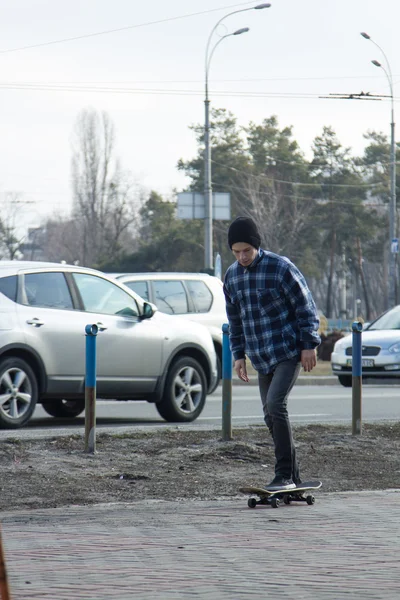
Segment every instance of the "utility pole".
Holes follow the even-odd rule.
[[[391,131],[390,154],[390,195],[389,218],[389,274],[388,309],[392,308],[397,302],[397,255],[399,251],[399,246],[397,237],[396,208],[396,156],[395,133],[394,106],[394,88],[393,77],[390,63],[382,47],[366,32],[360,32],[361,36],[375,45],[383,56],[386,66],[375,60],[371,61],[374,66],[383,70],[387,79],[389,85],[391,104]]]
[[[214,32],[223,19],[232,14],[251,9],[243,9],[229,14],[219,20],[217,24],[213,29],[209,37],[206,49],[205,64],[205,101],[204,99],[205,111],[204,140],[205,145],[204,162],[204,191],[205,213],[205,269],[211,271],[213,268],[213,213],[212,172],[210,137],[210,110],[209,87],[209,73],[211,60],[218,45],[226,38],[243,34],[248,32],[249,28],[242,28],[220,37],[210,52],[210,43]]]
[[[214,34],[216,34],[219,26],[226,18],[236,14],[253,10],[262,10],[270,7],[271,3],[262,3],[254,6],[242,9],[236,10],[227,14],[220,19],[213,28],[208,38],[205,54],[205,101],[204,142],[205,146],[204,157],[204,191],[205,213],[205,269],[211,271],[213,268],[213,204],[212,181],[212,166],[210,136],[210,109],[209,86],[209,74],[211,61],[216,49],[222,41],[231,36],[237,36],[248,32],[250,28],[246,27],[238,29],[231,33],[228,33],[220,37],[213,47],[211,45]]]
[[[344,94],[333,93],[326,96],[320,96],[320,98],[331,99],[359,100],[380,101],[386,98],[391,98],[391,124],[390,147],[390,190],[389,213],[389,234],[388,263],[389,267],[388,286],[388,309],[392,308],[398,302],[397,283],[397,255],[399,251],[399,246],[397,237],[396,214],[396,157],[395,134],[394,108],[393,84],[390,68],[388,72],[378,61],[372,60],[374,65],[383,69],[389,81],[391,94],[389,95],[378,95],[367,92]],[[365,34],[360,34],[367,39],[371,39]]]

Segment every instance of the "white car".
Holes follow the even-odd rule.
[[[222,354],[222,326],[227,320],[222,281],[216,277],[201,273],[154,272],[148,273],[112,274],[116,279],[124,284],[146,300],[156,305],[159,311],[167,314],[185,318],[203,325],[207,327],[213,340],[217,359],[219,380],[221,376]]]
[[[362,378],[374,379],[385,378],[400,379],[400,305],[388,311],[371,323],[362,331]],[[346,387],[351,387],[352,383],[352,333],[336,342],[331,357],[332,373],[337,375],[341,384]]]
[[[78,416],[85,409],[85,326],[96,323],[99,331],[97,338],[97,397],[118,400],[146,400],[154,403],[160,415],[169,422],[194,421],[203,410],[207,396],[215,387],[217,379],[217,364],[213,341],[207,328],[195,323],[188,331],[187,322],[159,313],[155,306],[128,289],[124,285],[96,270],[61,264],[32,262],[0,261],[0,428],[20,428],[29,421],[38,402],[52,417],[69,418]]]

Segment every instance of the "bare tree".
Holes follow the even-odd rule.
[[[15,259],[22,249],[25,236],[20,230],[18,226],[18,220],[22,205],[25,204],[20,193],[16,192],[7,192],[5,196],[5,200],[2,206],[0,217],[0,258],[6,258],[11,260]]]
[[[99,264],[103,261],[117,258],[128,238],[131,225],[136,221],[139,207],[138,195],[127,174],[123,172],[115,155],[115,133],[114,126],[106,113],[99,114],[93,110],[83,110],[79,116],[76,124],[72,163],[72,182],[74,202],[73,217],[78,221],[80,232],[79,254],[81,263],[85,265]]]
[[[78,219],[65,218],[53,216],[46,221],[43,228],[42,243],[42,250],[47,260],[58,262],[65,261],[69,263],[81,264],[80,244],[82,229]]]
[[[296,183],[291,184],[291,189],[283,189],[279,183],[261,175],[256,177],[251,175],[241,181],[241,189],[245,192],[242,212],[252,217],[258,224],[264,239],[267,243],[268,249],[279,254],[283,254],[295,260],[298,254],[299,242],[308,225],[311,212],[314,206],[313,199],[298,196]]]

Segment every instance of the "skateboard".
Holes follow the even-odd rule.
[[[317,490],[322,486],[322,482],[317,480],[304,482],[294,488],[286,490],[276,490],[272,491],[262,488],[249,486],[240,488],[239,491],[245,494],[255,495],[259,497],[259,500],[253,497],[249,498],[248,503],[248,508],[254,508],[258,505],[270,505],[274,508],[278,508],[281,500],[287,505],[293,502],[305,502],[309,505],[315,504],[315,498],[313,494],[305,494],[305,492]]]

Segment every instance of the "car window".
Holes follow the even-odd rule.
[[[125,285],[131,289],[136,293],[142,298],[147,301],[149,301],[149,298],[148,283],[144,281],[131,281],[129,282],[123,282]]]
[[[199,280],[187,280],[186,283],[197,312],[208,312],[210,309],[212,304],[213,298],[212,294],[210,290],[204,282]]]
[[[155,292],[155,303],[160,311],[167,314],[184,314],[188,312],[188,305],[186,293],[182,282],[177,280],[165,281],[159,280],[161,281],[153,281],[153,284]]]
[[[4,294],[6,297],[15,302],[17,295],[17,276],[9,276],[0,278],[0,293]]]
[[[47,308],[68,309],[73,309],[73,303],[64,274],[60,272],[43,272],[27,274],[24,277],[24,290],[27,304],[31,306],[35,306]]]
[[[368,327],[368,331],[375,330],[383,330],[388,329],[392,330],[396,329],[400,329],[400,306],[397,306],[392,309],[388,311],[381,316]]]
[[[74,273],[73,276],[77,286],[83,302],[85,310],[89,312],[99,312],[105,314],[128,316],[139,316],[138,307],[135,300],[127,293],[116,285],[111,282],[91,274]]]

